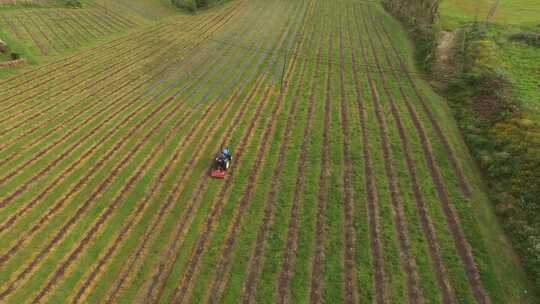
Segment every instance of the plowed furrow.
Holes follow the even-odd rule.
[[[401,54],[397,49],[394,43],[382,22],[379,21],[380,28],[386,36],[391,46],[394,51],[400,67],[402,71],[406,76],[414,91],[416,96],[420,102],[422,108],[428,118],[433,129],[434,129],[439,140],[443,146],[447,155],[453,170],[458,178],[461,190],[466,197],[470,199],[471,191],[466,178],[453,150],[445,136],[444,133],[428,105],[428,103],[425,99],[424,95],[422,94],[404,61]],[[367,11],[371,13],[371,9]],[[375,22],[373,18],[371,19]]]
[[[112,256],[135,222],[135,220],[144,210],[149,202],[157,192],[172,169],[174,164],[178,161],[183,151],[192,141],[194,135],[204,124],[208,123],[208,114],[216,103],[212,103],[206,112],[188,132],[177,147],[173,156],[167,163],[158,175],[158,179],[153,183],[152,187],[146,194],[143,200],[139,205],[132,219],[127,221],[125,225],[120,230],[119,234],[104,256],[99,260],[96,266],[88,276],[72,301],[75,303],[80,302],[82,296],[102,270],[102,268]],[[217,126],[222,122],[224,115],[228,112],[232,102],[236,100],[237,92],[220,108],[221,115],[219,116],[218,120],[212,123],[210,128],[206,131],[202,141],[199,145],[204,146],[215,131]],[[179,186],[184,184],[186,178],[190,172],[191,165],[200,158],[201,149],[197,149],[195,153],[185,166],[181,176],[175,184]],[[159,214],[163,215],[172,201],[168,200],[160,210]],[[118,291],[122,284],[119,284],[117,288],[113,288]],[[144,248],[144,245],[139,248]],[[113,292],[112,297],[115,297]]]
[[[22,27],[23,29],[30,38],[34,44],[38,47],[39,52],[43,55],[47,56],[49,53],[49,49],[45,47],[45,45],[34,35],[36,34],[31,31],[30,31],[26,24],[26,22],[17,15],[12,16],[15,18]]]
[[[369,149],[369,136],[367,126],[367,114],[364,105],[365,101],[363,100],[355,50],[351,48],[351,61],[356,93],[357,103],[359,115],[360,127],[362,133],[363,153],[364,175],[366,194],[366,205],[368,216],[369,234],[371,255],[373,259],[374,273],[374,278],[375,302],[380,304],[385,302],[385,288],[383,264],[384,262],[382,257],[379,225],[378,198],[373,172],[372,162]],[[352,33],[349,37],[352,46],[353,44]],[[349,26],[348,32],[351,33]]]
[[[100,184],[77,210],[74,215],[70,218],[52,239],[33,259],[24,269],[24,270],[17,275],[15,279],[11,280],[6,289],[0,295],[0,300],[3,299],[13,291],[16,285],[30,273],[58,242],[60,242],[69,230],[89,209],[96,198],[106,189],[116,176],[127,164],[133,156],[145,143],[150,137],[158,131],[160,126],[173,114],[179,109],[182,103],[178,103],[174,110],[167,113],[134,148],[130,150],[126,156],[117,164],[107,178]],[[158,106],[142,120],[139,123],[126,137],[131,137],[137,129],[141,127],[153,117],[162,111],[168,103],[172,102],[173,98],[169,98]],[[111,214],[106,212],[101,215],[98,223],[102,223]],[[119,148],[118,144],[122,144],[120,141],[115,148]],[[128,186],[125,191],[130,190]],[[107,214],[105,217],[103,214]]]
[[[317,205],[315,233],[314,255],[312,259],[311,271],[310,294],[310,303],[320,303],[324,282],[323,271],[325,260],[326,223],[326,215],[328,200],[328,176],[330,173],[329,164],[329,130],[331,126],[331,82],[332,76],[333,60],[328,60],[327,64],[326,83],[324,99],[324,114],[322,142],[320,152],[321,157],[317,198]],[[333,40],[334,36],[333,29],[329,28],[328,53],[331,59],[333,56]],[[328,20],[333,17],[327,16]],[[328,25],[332,24],[331,20]]]
[[[4,184],[10,179],[12,178],[18,173],[44,155],[56,146],[63,142],[64,139],[72,135],[76,130],[74,129],[64,134],[62,138],[57,140],[39,152],[35,154],[32,158],[28,160],[6,175],[0,179],[0,184]],[[79,145],[74,145],[71,147],[75,148]],[[79,139],[78,144],[83,143]],[[46,168],[53,168],[50,165]],[[4,207],[0,203],[0,208]],[[215,31],[218,29],[216,28],[213,30]],[[85,136],[86,139],[89,136]],[[10,159],[9,157],[5,159]]]
[[[213,204],[214,207],[207,218],[205,220],[205,225],[195,246],[184,276],[181,283],[175,292],[172,298],[172,303],[182,303],[194,276],[200,260],[206,251],[208,243],[211,237],[213,223],[220,214],[224,206],[225,200],[221,199]],[[259,119],[262,107],[258,107],[256,112],[250,125],[249,125],[245,136],[238,146],[237,151],[236,161],[239,162],[242,160],[242,156],[247,146],[248,140],[252,134],[256,123]],[[229,190],[232,184],[233,178],[228,178],[216,198],[223,198]],[[265,93],[263,99],[260,103],[262,105],[266,104],[271,93],[271,89],[269,87]],[[273,123],[277,115],[277,111],[272,111],[272,115],[266,129],[269,129],[271,123]],[[234,174],[234,169],[229,172],[230,176]],[[256,168],[259,164],[255,163],[253,168]],[[275,105],[280,105],[276,103]]]
[[[412,191],[415,201],[417,213],[419,217],[422,230],[428,244],[428,249],[434,273],[441,293],[443,303],[455,303],[455,298],[447,279],[446,272],[438,246],[436,234],[428,214],[418,178],[417,173],[416,166],[412,158],[409,142],[399,119],[396,119],[396,124],[398,127],[399,136],[405,158],[406,167],[412,182]],[[409,102],[402,85],[399,73],[394,69],[392,69],[394,77],[400,92],[401,96],[405,102]],[[391,60],[385,47],[383,53],[384,53],[387,63],[391,65]],[[372,26],[377,36],[381,38],[377,28]]]
[[[59,266],[44,288],[40,291],[33,302],[39,302],[53,287],[56,282],[64,275],[66,270],[71,264],[75,262],[77,258],[88,244],[100,228],[107,220],[118,206],[123,200],[127,194],[141,177],[153,161],[162,151],[165,146],[191,116],[194,112],[188,109],[167,134],[145,159],[141,166],[138,167],[136,172],[128,180],[118,195],[101,215],[98,220],[87,233],[83,240]],[[154,133],[158,131],[165,122],[182,107],[183,103],[178,103],[176,107],[171,111],[167,112],[163,119],[141,140],[134,151],[140,149],[143,145]],[[215,103],[211,103],[200,119],[203,121],[212,110]],[[121,235],[125,236],[126,231],[130,228],[134,220],[128,220],[126,227]],[[135,214],[141,213],[146,203],[139,203],[138,209]],[[130,157],[136,153],[130,153],[120,163],[127,163]],[[192,128],[185,138],[191,138],[193,135],[193,130]],[[120,171],[116,168],[112,173],[114,174]],[[119,244],[113,244],[114,248]],[[155,193],[155,190],[150,193]]]
[[[58,201],[55,204],[40,220],[22,235],[9,250],[0,257],[0,266],[6,263],[12,255],[16,253],[27,239],[40,228],[43,224],[49,220],[50,216],[54,215],[63,205],[67,200],[79,190],[79,188],[85,184],[86,180],[102,167],[115,153],[119,149],[123,146],[128,139],[167,103],[171,101],[173,97],[170,97],[163,103],[159,105],[149,114],[140,121],[121,138],[94,166],[87,174],[85,178],[79,180],[76,187],[72,188],[69,192]],[[109,138],[122,126],[140,113],[147,107],[152,104],[152,100],[148,100],[147,102],[141,105],[123,119],[117,127],[118,128],[112,128],[107,135],[103,138],[104,141],[100,141],[90,148],[86,153],[85,157],[87,157],[95,151],[98,146]],[[110,120],[137,101],[134,98],[132,101],[125,105],[107,119]],[[77,166],[80,160],[74,164]],[[63,177],[62,173],[59,177]]]
[[[165,282],[166,282],[178,257],[177,252],[180,241],[184,231],[191,217],[192,207],[202,199],[202,196],[208,182],[207,174],[204,174],[199,181],[195,192],[192,196],[189,202],[191,205],[183,215],[175,230],[173,240],[165,251],[159,263],[156,273],[153,274],[148,289],[146,289],[146,299],[159,299],[163,290]],[[223,142],[227,142],[230,138],[236,125],[238,125],[246,112],[247,107],[255,95],[260,89],[263,82],[263,78],[259,78],[256,84],[249,94],[244,100],[244,106],[242,106],[241,111],[237,113],[231,124],[223,137]],[[257,106],[256,113],[258,118],[262,109],[263,103],[261,103]],[[245,138],[251,133],[246,133]],[[253,131],[251,127],[249,131]]]
[[[241,221],[252,199],[252,196],[255,190],[256,184],[262,165],[265,160],[264,156],[268,153],[267,149],[268,143],[275,130],[275,119],[272,119],[266,127],[258,147],[257,155],[249,175],[248,182],[241,196],[240,200],[237,204],[238,208],[234,213],[235,214],[232,222],[227,230],[225,245],[221,251],[223,254],[220,259],[215,270],[214,280],[211,284],[209,291],[209,302],[214,303],[218,303],[225,287],[226,283],[226,274],[229,269],[231,261],[231,256],[236,240],[240,226]],[[281,94],[275,104],[272,110],[272,117],[276,117],[281,111],[283,103],[283,94]],[[283,34],[280,42],[276,48],[280,50],[284,42],[287,38],[291,28],[287,26],[287,30]]]
[[[348,117],[348,112],[347,99],[345,85],[345,69],[346,65],[345,60],[343,40],[343,32],[342,25],[340,22],[340,27],[339,46],[340,50],[339,54],[340,74],[340,94],[341,126],[343,137],[343,165],[344,169],[342,175],[343,192],[344,198],[343,204],[344,220],[343,224],[344,240],[344,263],[343,267],[345,280],[344,281],[344,302],[349,303],[356,303],[358,300],[355,274],[357,269],[355,259],[355,238],[353,218],[355,203],[353,199],[353,195],[352,176],[353,166],[351,158],[350,129]]]
[[[287,152],[291,133],[294,121],[297,117],[297,106],[301,91],[304,84],[304,78],[307,67],[307,63],[303,61],[303,65],[290,110],[290,114],[287,119],[283,134],[280,141],[283,143],[280,147],[278,159],[277,163],[274,169],[269,193],[267,197],[263,220],[260,226],[257,234],[256,243],[251,256],[247,271],[246,279],[244,282],[244,290],[243,303],[252,303],[260,270],[262,255],[264,254],[266,239],[272,220],[277,198],[277,194],[279,190],[279,183],[285,163],[285,156]],[[289,85],[290,77],[294,72],[298,64],[299,55],[298,51],[302,49],[304,42],[308,21],[304,20],[302,30],[299,36],[300,42],[293,52],[293,57],[290,64],[291,68],[284,80],[284,87],[288,89]],[[310,1],[308,10],[304,19],[312,19],[313,9],[313,1]]]
[[[375,92],[376,88],[369,68],[366,73],[372,92],[376,116],[380,130],[379,132],[383,155],[385,162],[385,171],[389,186],[391,202],[394,216],[394,226],[396,231],[398,242],[402,267],[405,273],[408,299],[409,303],[415,303],[424,302],[419,289],[415,263],[410,251],[410,247],[407,233],[408,229],[403,210],[403,202],[396,176],[396,170],[393,164],[393,157],[390,146],[387,123],[384,115],[384,111],[378,94]],[[390,106],[392,114],[398,129],[402,128],[399,113],[395,105],[395,101],[389,89],[387,81],[384,72],[379,72],[382,83],[382,87]],[[375,61],[376,67],[382,71],[376,50],[364,18],[364,24],[369,42],[369,46],[364,45],[361,41],[361,49],[365,59],[367,59],[367,49],[370,45]],[[357,23],[357,27],[362,26]]]
[[[303,140],[301,148],[300,157],[298,162],[297,177],[295,184],[295,190],[293,198],[293,204],[291,208],[290,219],[287,232],[287,239],[281,267],[277,283],[277,294],[279,303],[286,303],[288,298],[291,278],[292,278],[292,270],[294,265],[298,238],[299,213],[305,181],[305,176],[307,153],[311,131],[316,96],[315,81],[320,75],[322,59],[321,53],[322,47],[321,41],[317,51],[317,60],[315,74],[310,83],[311,91],[309,98],[309,105],[306,122],[306,127],[303,134]]]
[[[475,298],[478,303],[491,303],[480,278],[480,274],[469,244],[460,226],[458,217],[453,208],[444,183],[443,178],[435,161],[430,143],[426,133],[414,109],[410,103],[406,102],[405,104],[410,115],[414,126],[420,138],[421,145],[425,159],[427,163],[438,196],[440,200],[442,209],[448,226],[454,240],[458,255],[465,268],[465,271],[472,291]]]

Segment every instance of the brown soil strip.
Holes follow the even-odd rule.
[[[442,209],[449,229],[453,237],[458,255],[464,266],[467,277],[474,296],[478,303],[492,303],[486,292],[480,277],[479,271],[476,264],[469,244],[464,235],[460,226],[458,216],[456,215],[444,184],[442,176],[435,162],[429,140],[414,109],[410,103],[405,103],[408,110],[411,115],[412,120],[415,127],[418,131],[424,155],[441,204]],[[384,29],[385,26],[380,27]]]
[[[288,147],[290,136],[294,121],[297,117],[297,105],[300,98],[302,89],[304,85],[304,77],[308,66],[306,62],[304,61],[300,76],[293,99],[290,111],[291,115],[287,119],[283,134],[281,138],[282,145],[280,147],[278,160],[273,172],[273,175],[264,213],[264,217],[257,234],[256,245],[251,255],[250,262],[248,266],[246,279],[244,283],[244,292],[243,303],[251,303],[256,289],[262,256],[264,254],[266,239],[272,220],[280,184],[279,182],[282,174],[285,163],[285,157]],[[291,71],[287,74],[292,76],[299,60],[298,51],[302,49],[305,41],[307,21],[305,21],[299,38],[300,42],[295,49],[293,57],[291,61]],[[311,26],[313,27],[312,17],[314,5],[310,0],[308,11],[306,14],[306,19],[311,19]],[[284,83],[285,88],[289,88],[289,80],[286,76]]]
[[[83,251],[85,246],[89,243],[93,235],[98,231],[100,227],[107,219],[118,205],[121,204],[124,197],[131,189],[131,185],[134,185],[144,173],[153,160],[162,150],[171,139],[184,125],[192,115],[193,111],[189,108],[182,118],[176,123],[145,160],[143,164],[138,168],[136,173],[130,178],[120,193],[113,201],[91,229],[83,240],[63,263],[59,267],[44,289],[42,289],[34,301],[39,302],[63,275],[70,264],[74,263],[79,254]],[[175,159],[174,158],[167,164],[166,171],[162,171],[159,176],[158,181],[151,189],[148,195],[146,195],[144,201],[139,203],[132,219],[128,219],[125,226],[120,229],[120,233],[117,238],[107,252],[106,257],[110,257],[121,241],[135,222],[135,218],[145,209],[149,200],[156,192],[159,187],[159,185],[171,167]],[[185,136],[182,147],[192,138],[196,130],[195,126],[200,126],[206,119],[212,110],[216,103],[211,103],[210,105],[196,124]],[[182,103],[178,103],[174,110],[168,112],[166,116],[170,117],[180,109]],[[152,131],[138,144],[142,148],[143,142],[150,138]],[[98,263],[98,269],[104,265],[106,259],[101,259]],[[81,288],[82,292],[77,293],[76,298],[83,294],[85,288]],[[162,125],[158,124],[153,130],[158,131]],[[86,280],[85,284],[87,288],[90,281]],[[97,273],[94,271],[90,278],[94,277]],[[175,155],[179,155],[181,150],[177,150]]]
[[[372,78],[371,72],[368,68],[366,72],[371,91],[373,92],[373,102],[375,106],[375,113],[380,129],[380,138],[381,142],[386,174],[390,190],[391,203],[394,216],[394,226],[396,231],[399,247],[401,264],[405,273],[408,299],[408,303],[422,303],[423,299],[418,284],[418,276],[414,259],[411,255],[409,242],[407,234],[408,229],[403,210],[403,202],[396,176],[389,140],[387,126],[382,106],[379,98],[376,92],[375,84]],[[388,84],[384,73],[380,73],[383,90],[389,102],[392,114],[396,122],[397,129],[402,128],[399,113],[395,105],[395,101],[388,87]],[[364,24],[369,42],[369,46],[366,46],[361,42],[361,48],[364,60],[367,63],[366,49],[371,46],[377,69],[381,70],[380,64],[376,50],[364,18]],[[356,24],[359,29],[360,25],[357,20]]]
[[[130,256],[129,262],[126,263],[127,267],[123,267],[124,269],[112,286],[107,302],[110,303],[114,302],[114,299],[129,275],[129,274],[145,248],[147,243],[170,206],[176,201],[178,195],[184,188],[184,182],[183,182],[190,172],[189,170],[184,170],[179,182],[177,182],[175,187],[171,192],[165,204],[163,204],[158,213],[157,217],[145,232],[141,242],[132,256]],[[192,167],[197,159],[199,154],[203,150],[197,150],[196,154],[188,162],[186,166],[188,168]],[[191,211],[195,208],[191,205],[186,208],[186,213],[191,215]],[[230,100],[236,100],[241,92],[237,91],[231,98]],[[206,142],[209,138],[210,132],[206,132],[203,141]],[[212,131],[219,124],[212,124]],[[196,189],[200,189],[203,186],[199,185]],[[218,121],[221,121],[221,115]],[[230,136],[231,128],[228,136]],[[250,99],[246,99],[247,102]],[[226,143],[226,140],[222,141]],[[200,145],[204,147],[204,144]],[[216,149],[220,147],[216,147]]]
[[[159,173],[157,179],[153,184],[152,188],[148,191],[143,201],[138,204],[138,207],[131,219],[126,221],[126,224],[119,230],[121,231],[113,243],[109,248],[104,256],[100,259],[95,267],[86,279],[72,301],[74,303],[79,303],[85,292],[100,273],[103,267],[112,256],[135,222],[135,220],[145,209],[148,203],[161,186],[163,182],[170,172],[173,167],[177,162],[183,151],[192,141],[194,135],[204,124],[208,122],[207,118],[210,111],[216,103],[215,101],[207,110],[205,114],[197,121],[178,145],[173,156]],[[214,133],[218,125],[220,125],[229,109],[232,102],[236,100],[237,92],[218,110],[223,113],[219,116],[218,120],[212,123],[210,128],[205,133],[204,138],[199,145],[204,146]],[[181,176],[176,182],[177,188],[184,184],[190,170],[192,164],[200,158],[201,149],[198,149],[190,160],[185,166]],[[168,200],[160,209],[159,214],[162,216],[171,204],[172,200]],[[146,246],[142,245],[136,249],[140,252]],[[154,222],[156,227],[158,222]],[[144,237],[147,237],[146,232]]]
[[[71,226],[73,226],[90,207],[97,197],[103,192],[126,165],[133,156],[159,129],[170,117],[180,109],[182,103],[178,103],[173,110],[167,112],[161,119],[134,148],[130,150],[126,156],[118,163],[106,179],[98,186],[81,206],[77,209],[75,213],[64,225],[53,238],[34,258],[15,279],[9,282],[7,288],[0,295],[0,301],[7,296],[13,291],[18,282],[25,278],[59,241],[61,241]],[[81,245],[89,242],[91,237],[108,217],[114,209],[113,207],[119,204],[124,194],[131,189],[131,185],[135,183],[136,179],[131,178],[115,201],[109,207],[100,217],[96,225],[92,227],[91,232],[82,240]],[[126,138],[132,137],[134,133],[153,117],[161,112],[167,104],[173,101],[172,96],[158,106],[149,114],[134,128],[126,135]],[[112,151],[116,151],[123,142],[119,142]],[[144,170],[140,170],[135,176],[140,177]],[[61,270],[54,275],[62,275],[65,270]]]
[[[379,226],[378,199],[375,181],[374,180],[372,164],[369,148],[369,138],[367,126],[367,114],[364,105],[363,95],[359,79],[356,55],[354,49],[351,49],[351,61],[353,74],[353,78],[355,83],[356,95],[359,114],[359,120],[361,125],[363,148],[363,155],[365,188],[367,193],[366,201],[366,205],[368,216],[370,246],[374,267],[374,284],[375,302],[380,304],[385,302],[385,288],[383,260],[381,253],[381,246]],[[355,44],[352,39],[352,33],[349,36],[351,46]],[[348,32],[351,33],[349,24]]]
[[[216,218],[220,213],[224,204],[224,199],[217,202],[213,202],[212,207],[205,221],[205,227],[200,229],[202,232],[192,252],[192,258],[185,275],[177,290],[178,293],[171,302],[180,301],[188,286],[191,278],[195,273],[196,267],[205,247],[212,229],[212,225]],[[159,272],[155,275],[150,289],[148,289],[148,295],[156,294],[159,299],[167,280],[178,257],[179,251],[178,254],[173,246],[178,243],[178,238],[182,235],[184,223],[178,227],[182,229],[177,231],[174,241],[166,252],[174,256],[169,267],[165,268],[165,275]],[[240,162],[242,156],[249,141],[252,137],[256,122],[258,122],[263,109],[269,98],[270,88],[267,88],[262,101],[258,103],[252,120],[238,146],[236,154],[236,162]],[[216,196],[216,200],[221,197],[224,197],[232,185],[235,167],[229,172],[230,178],[226,179],[219,192]],[[209,179],[206,175],[201,181],[202,185],[198,186],[198,191],[194,194],[192,200],[198,201],[202,198],[204,190]],[[248,99],[252,100],[259,89],[257,87]],[[161,286],[153,291],[152,286]],[[227,134],[226,139],[231,135]]]
[[[254,163],[249,175],[248,182],[241,196],[240,200],[237,204],[237,208],[234,213],[234,217],[232,222],[227,230],[226,239],[224,246],[221,251],[223,253],[214,271],[213,280],[212,284],[209,290],[209,297],[208,301],[212,303],[217,303],[219,302],[227,281],[227,277],[226,273],[230,270],[231,256],[240,227],[240,224],[246,210],[251,202],[253,194],[255,190],[260,170],[267,154],[268,143],[275,131],[275,119],[272,119],[266,127],[261,139]],[[288,87],[284,85],[283,93],[280,94],[272,110],[272,117],[276,117],[282,110],[284,95],[287,91]],[[280,40],[275,48],[279,50],[283,45],[291,30],[291,26],[284,26],[282,31]],[[284,77],[287,86],[290,75],[295,67],[291,66]],[[289,110],[287,120],[291,119],[292,112]],[[291,62],[296,64],[296,55]],[[298,10],[294,15],[296,19]]]
[[[69,193],[56,202],[54,206],[29,230],[27,234],[21,237],[14,246],[11,247],[9,251],[0,257],[0,265],[2,264],[21,247],[24,241],[33,234],[57,212],[61,209],[65,202],[79,190],[105,163],[124,142],[130,138],[127,134],[121,141],[117,143],[113,149],[109,150],[107,154],[97,162],[95,166],[90,170],[86,174],[70,191]],[[19,212],[7,221],[7,224],[11,225],[19,217],[37,203],[66,176],[72,171],[85,159],[94,153],[99,146],[114,134],[119,127],[115,127],[104,138],[96,143],[80,157],[78,161],[74,163],[66,170],[62,173],[42,192],[37,196]],[[138,97],[134,98],[132,102],[123,108],[129,108],[130,104],[143,97],[144,93],[141,93]],[[115,100],[113,104],[122,99],[130,93],[127,93]],[[152,79],[161,75],[161,73],[157,72]],[[130,119],[126,118],[121,124],[122,125]],[[6,223],[0,227],[6,229]],[[150,104],[152,102],[148,101],[146,105]],[[143,86],[142,82],[138,87]],[[134,113],[130,116],[133,117]]]
[[[49,145],[49,146],[42,150],[33,157],[25,162],[16,169],[9,173],[5,176],[0,179],[0,184],[4,184],[6,181],[14,176],[19,172],[20,172],[29,165],[39,158],[44,155],[53,148],[61,143],[68,137],[72,135],[72,134],[79,129],[73,129],[65,134],[59,139]],[[91,134],[96,133],[93,131],[97,131],[97,128],[92,131],[82,138],[74,145],[66,152],[63,153],[61,157],[58,158],[52,163],[44,169],[48,171],[53,168],[55,164],[56,164],[68,155],[71,151],[79,146]],[[28,185],[23,185],[23,187],[20,187],[15,193],[21,194]],[[6,199],[0,203],[0,208],[4,208],[7,203]],[[9,199],[13,199],[12,194]],[[43,174],[38,174],[41,176]]]
[[[165,283],[170,274],[178,256],[178,247],[181,243],[180,241],[184,231],[190,220],[195,209],[196,209],[208,182],[207,172],[205,172],[194,189],[197,189],[189,201],[185,211],[176,227],[173,239],[160,260],[158,269],[154,275],[152,275],[152,279],[146,291],[146,295],[147,299],[154,298],[159,299]],[[224,143],[228,142],[234,130],[246,113],[247,107],[255,95],[260,89],[263,79],[260,77],[248,96],[244,100],[240,110],[233,119],[226,132],[222,138]],[[180,191],[173,191],[167,200],[168,203],[174,201]],[[256,111],[261,111],[262,103],[260,103]]]
[[[399,60],[399,64],[403,73],[406,75],[408,80],[412,87],[415,94],[420,102],[422,108],[429,120],[432,127],[435,131],[437,136],[443,147],[447,155],[453,170],[456,174],[462,192],[467,198],[471,198],[471,191],[466,178],[452,149],[441,128],[429,107],[424,97],[410,73],[406,65],[403,60],[401,53],[397,50],[393,41],[382,22],[379,20],[380,27],[390,43],[396,55],[395,57]],[[368,11],[372,14],[371,10]]]
[[[298,166],[298,170],[293,199],[293,204],[291,208],[290,219],[288,227],[287,239],[281,267],[277,284],[277,289],[278,303],[286,303],[288,300],[290,284],[293,275],[292,271],[295,261],[298,238],[298,231],[301,203],[304,186],[307,152],[311,132],[313,114],[316,100],[316,89],[315,80],[319,78],[321,73],[321,68],[322,58],[321,54],[322,48],[322,40],[317,50],[317,60],[315,74],[310,83],[311,91],[309,99],[309,107],[306,122],[306,128],[304,129],[303,138]]]
[[[343,137],[343,164],[344,170],[342,176],[344,203],[343,209],[344,215],[343,229],[344,235],[344,246],[343,250],[344,254],[344,274],[345,278],[344,295],[344,302],[349,303],[356,303],[358,300],[356,278],[355,276],[357,268],[355,257],[355,235],[353,219],[355,202],[353,198],[353,191],[352,178],[353,166],[351,158],[350,137],[350,129],[348,117],[349,109],[347,105],[347,99],[345,85],[345,66],[346,68],[343,41],[343,21],[341,21],[340,26],[339,46],[340,50],[340,94],[341,100],[340,104],[341,112],[341,125]],[[342,16],[340,13],[340,21]]]
[[[425,203],[418,179],[415,164],[412,158],[409,143],[399,118],[397,115],[396,124],[398,127],[399,136],[404,153],[406,166],[412,183],[412,190],[415,200],[417,212],[419,217],[422,230],[427,242],[429,254],[432,262],[432,266],[441,294],[443,303],[448,304],[456,302],[455,297],[446,276],[446,272],[437,243],[436,233],[433,227],[426,208]],[[409,103],[408,99],[403,89],[399,74],[393,69],[396,82],[402,97],[405,102]],[[385,47],[384,52],[387,62],[391,64],[389,55]],[[373,27],[376,34],[379,38],[381,44],[380,35],[377,28]]]
[[[324,105],[323,139],[320,150],[321,158],[317,202],[317,212],[316,217],[314,255],[312,259],[310,290],[310,303],[320,303],[321,299],[324,281],[325,244],[326,236],[326,215],[328,196],[328,176],[330,173],[330,169],[328,165],[329,159],[329,130],[331,127],[331,81],[333,64],[333,60],[331,59],[327,63],[326,86],[325,90]],[[329,37],[328,44],[328,57],[333,58],[333,39],[334,37],[333,28],[327,29]],[[332,20],[333,15],[324,17],[328,20]],[[326,25],[330,28],[331,21]]]
[[[205,221],[205,225],[202,232],[192,253],[189,264],[186,268],[186,272],[181,283],[176,290],[171,302],[174,303],[182,303],[198,267],[200,261],[203,255],[206,251],[207,247],[212,235],[213,222],[218,218],[222,211],[226,202],[224,198],[231,187],[234,179],[230,177],[225,183],[216,198],[222,198],[213,204],[214,207]],[[236,161],[240,162],[247,145],[248,138],[252,135],[254,127],[260,116],[261,112],[257,111],[251,123],[248,128],[248,131],[238,147]],[[277,117],[277,109],[281,104],[275,102],[270,120],[264,130],[274,129],[272,125]],[[265,93],[263,99],[259,104],[266,104],[270,98],[271,88],[268,88]],[[263,154],[267,138],[263,138],[259,148],[257,158]],[[255,162],[249,173],[256,172],[261,163]],[[234,168],[230,173],[232,177],[234,173]],[[255,178],[255,176],[250,174],[250,178]]]
[[[95,134],[104,126],[122,111],[116,111],[113,115],[108,117],[78,140],[57,158],[30,178],[29,180],[20,186],[12,193],[0,201],[0,208],[4,208],[8,204],[14,199],[23,193],[31,185],[44,176],[71,153],[74,150],[80,146],[89,138]],[[84,125],[89,123],[103,113],[116,104],[122,98],[117,98],[106,107],[103,108],[93,115],[86,118],[81,124],[67,132],[61,137],[53,142],[47,147],[35,155],[20,166],[18,168],[22,170],[55,147],[63,142],[77,131]],[[4,183],[6,179],[16,175],[16,169],[1,179]],[[129,91],[131,92],[142,87],[146,83],[141,83]],[[143,97],[142,93],[132,100],[131,104],[135,103],[137,99]],[[100,141],[93,147],[97,148],[97,145],[101,144],[104,141]],[[37,144],[40,140],[34,141],[31,146]],[[110,132],[115,132],[117,128],[113,128]],[[125,94],[121,97],[128,96],[128,95]],[[122,110],[126,109],[125,105],[122,109]],[[110,137],[109,135],[104,138]]]
[[[35,232],[34,229],[38,229],[51,216],[57,211],[70,196],[77,192],[78,189],[84,185],[87,181],[116,151],[123,143],[129,139],[129,135],[136,131],[133,129],[128,134],[124,135],[122,139],[102,157],[86,175],[85,177],[79,180],[76,187],[72,188],[72,190],[54,205],[44,217],[42,217],[34,227],[27,232],[31,233]],[[80,162],[93,154],[100,145],[107,140],[122,126],[138,114],[149,105],[153,103],[149,100],[145,104],[141,105],[123,119],[118,126],[110,130],[101,140],[97,142],[79,158],[79,160],[74,163],[62,174],[55,180],[55,184],[65,176],[69,172],[79,165]],[[123,111],[133,105],[137,100],[137,99],[142,97],[144,93],[141,93],[140,95],[132,99],[132,101],[123,106],[110,117],[105,120],[106,123]],[[133,89],[129,92],[119,97],[114,101],[115,103],[143,85],[145,83],[141,83],[138,87]],[[42,198],[51,189],[47,189],[36,198]],[[140,122],[133,128],[140,127],[143,122],[148,120],[146,116],[145,119]],[[3,264],[6,257],[3,255],[0,259],[0,265]],[[15,248],[20,246],[21,240]]]

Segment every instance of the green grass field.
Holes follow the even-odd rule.
[[[95,32],[80,33],[54,25],[54,19],[36,18],[46,12],[32,8],[0,10],[1,33],[36,57],[35,64],[14,70],[0,81],[0,303],[46,302],[51,303],[237,303],[368,303],[537,303],[537,299],[495,218],[482,183],[444,99],[437,95],[414,67],[412,48],[402,27],[377,4],[347,0],[236,0],[192,15],[177,11],[164,2],[86,1],[84,9],[68,13],[95,15]],[[210,179],[208,172],[213,156],[223,145],[232,148],[233,164],[225,180]],[[25,28],[19,40],[3,18]],[[45,40],[46,23],[59,39]],[[40,51],[39,44],[51,51],[50,56]],[[17,20],[30,17],[34,25]]]

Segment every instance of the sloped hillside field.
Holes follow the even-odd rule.
[[[374,2],[347,0],[237,0],[191,15],[172,12],[168,17],[147,19],[135,9],[128,14],[107,6],[108,1],[84,1],[84,8],[49,11],[33,7],[0,11],[0,22],[11,41],[27,42],[38,58],[54,52],[60,58],[24,68],[8,78],[0,79],[0,303],[237,303],[534,303],[525,279],[494,218],[482,184],[444,100],[435,94],[412,64],[412,52],[404,30]],[[211,179],[208,172],[214,155],[222,146],[232,149],[232,164],[224,180]]]

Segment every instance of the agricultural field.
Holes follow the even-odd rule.
[[[145,17],[144,1],[86,1],[82,10],[55,9],[58,14],[77,14],[60,20],[92,23],[96,31],[84,26],[46,27],[49,11],[23,8],[0,12],[12,40],[29,44],[30,52],[42,55],[39,44],[59,58],[22,68],[0,80],[0,303],[276,303],[535,303],[539,300],[497,222],[483,184],[444,99],[437,95],[414,67],[412,48],[402,27],[375,2],[348,0],[236,0],[190,15],[161,7]],[[223,181],[210,178],[209,170],[214,154],[222,147],[229,147],[233,154],[232,165]],[[100,42],[75,49],[60,46],[68,37],[89,38],[93,32]],[[132,3],[132,14],[112,7]],[[8,29],[14,24],[22,37]],[[89,29],[87,34],[75,33],[77,29]]]

